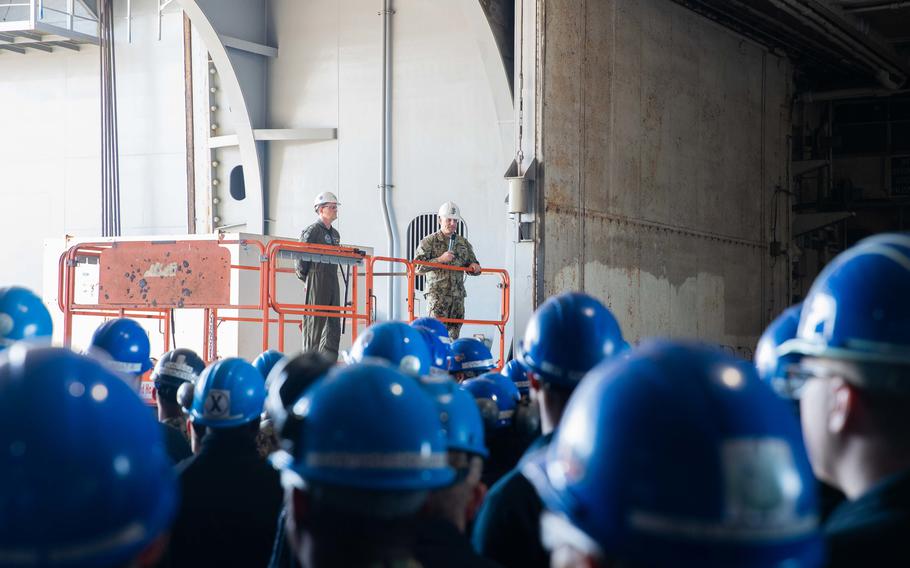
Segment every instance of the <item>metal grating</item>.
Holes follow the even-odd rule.
[[[417,249],[422,239],[438,230],[436,213],[425,213],[417,216],[410,222],[407,228],[407,243],[406,256],[407,260],[413,260]],[[421,276],[417,276],[415,280],[415,287],[417,291],[424,292],[425,277]],[[459,221],[457,232],[460,236],[467,237],[467,228],[463,219]]]

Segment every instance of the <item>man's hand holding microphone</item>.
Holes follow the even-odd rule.
[[[448,250],[434,260],[438,263],[442,263],[447,264],[453,262],[455,258],[454,252],[453,251],[456,239],[456,234],[452,233],[449,239]],[[468,272],[475,275],[480,273],[481,269],[480,265],[476,263],[472,263],[467,266]]]

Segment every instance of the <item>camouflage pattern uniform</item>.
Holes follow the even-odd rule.
[[[172,417],[161,420],[160,422],[166,425],[176,429],[180,432],[189,443],[190,439],[189,434],[187,430],[186,418],[182,417]]]
[[[340,296],[337,264],[306,261],[298,259],[295,266],[296,276],[306,283],[306,304],[336,306],[340,305]],[[337,360],[340,337],[340,319],[335,317],[324,317],[308,316],[303,318],[303,352],[318,351],[327,355],[333,362]],[[340,233],[332,227],[327,228],[320,220],[305,228],[300,237],[301,242],[326,245],[340,245]]]
[[[438,269],[424,266],[417,266],[417,273],[426,275],[425,297],[428,302],[428,312],[430,317],[464,319],[464,300],[466,293],[464,283],[464,272]],[[449,239],[441,230],[422,239],[415,254],[414,260],[431,262],[449,250]],[[451,263],[452,266],[465,267],[478,262],[471,245],[464,237],[457,235],[452,251],[455,257]],[[453,340],[458,338],[462,324],[444,322],[450,336]]]

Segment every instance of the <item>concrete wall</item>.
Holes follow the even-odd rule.
[[[786,187],[789,120],[790,67],[785,60],[667,0],[545,0],[538,27],[542,40],[542,73],[537,79],[539,104],[538,153],[543,158],[543,179],[539,205],[544,213],[539,262],[543,262],[543,295],[582,289],[607,301],[631,341],[647,336],[695,337],[735,347],[748,356],[764,325],[786,302],[786,262],[773,266],[767,247],[775,186]]]
[[[41,287],[43,238],[65,235],[96,235],[101,233],[99,58],[98,47],[85,46],[78,52],[57,48],[53,54],[29,50],[26,56],[10,52],[0,52],[0,234],[4,244],[0,249],[0,285],[19,284],[37,289]],[[157,39],[157,0],[132,0],[132,43],[127,42],[126,0],[115,1],[118,82],[121,213],[123,235],[181,233],[186,231],[182,31],[179,12],[164,14],[162,40]]]

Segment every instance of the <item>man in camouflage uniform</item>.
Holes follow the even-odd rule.
[[[423,239],[417,249],[414,260],[444,264],[468,268],[468,274],[476,275],[480,273],[481,269],[470,243],[463,237],[457,234],[458,223],[461,219],[458,206],[452,201],[443,204],[438,211],[439,230]],[[464,319],[464,299],[466,295],[464,283],[464,272],[421,266],[417,266],[417,273],[426,275],[426,288],[425,297],[428,302],[428,309],[430,317]],[[452,340],[458,339],[462,323],[444,322]]]
[[[313,305],[339,306],[340,302],[340,295],[338,279],[338,265],[333,263],[312,262],[297,259],[295,269],[297,277],[305,282],[306,292],[305,304]],[[333,361],[337,361],[340,338],[340,319],[336,317],[305,316],[303,320],[303,339],[302,346],[303,352],[315,351],[323,353]],[[320,219],[302,231],[300,242],[338,246],[340,242],[340,233],[332,227],[332,222],[337,219],[339,203],[336,196],[329,191],[318,194],[314,202],[314,209]]]

